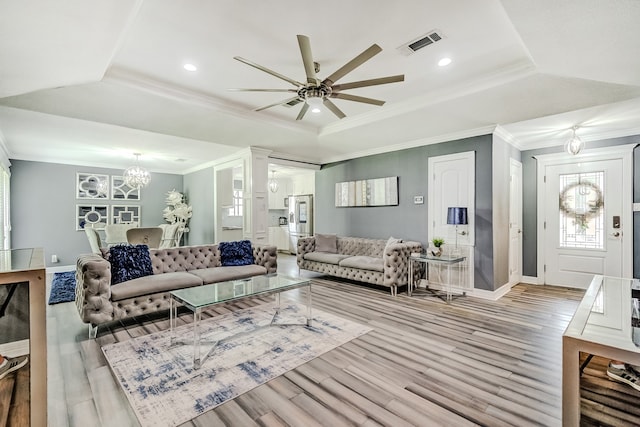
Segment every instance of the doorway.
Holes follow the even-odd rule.
[[[586,289],[595,274],[622,277],[632,277],[632,152],[634,145],[591,150],[577,156],[554,155],[538,156],[538,283],[574,287]]]

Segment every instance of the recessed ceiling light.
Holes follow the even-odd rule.
[[[183,68],[188,71],[196,71],[197,69],[197,68],[194,64],[186,63],[188,64],[184,64]]]
[[[439,66],[443,67],[448,65],[452,62],[451,58],[445,57],[441,59],[440,59],[438,63]]]

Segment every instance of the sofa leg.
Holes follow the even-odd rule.
[[[397,295],[397,287],[396,285],[392,285],[390,288],[391,295],[392,297],[396,297]]]
[[[89,324],[89,339],[94,339],[97,337],[98,325],[93,326],[92,324]]]

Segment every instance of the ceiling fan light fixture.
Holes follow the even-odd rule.
[[[319,97],[310,97],[306,99],[306,103],[309,105],[311,113],[320,113],[321,111],[321,107],[323,104],[323,98]]]
[[[565,143],[564,148],[567,153],[573,155],[577,155],[584,147],[584,142],[575,134],[579,126],[574,126],[572,129],[572,135],[570,139]]]

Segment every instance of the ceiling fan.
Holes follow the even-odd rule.
[[[300,103],[304,103],[295,120],[301,120],[309,109],[320,111],[319,106],[324,105],[340,119],[347,117],[329,98],[333,98],[381,106],[385,103],[385,101],[349,94],[341,92],[344,90],[391,83],[404,81],[404,75],[398,75],[340,84],[334,84],[340,79],[382,51],[380,46],[374,44],[347,63],[321,82],[316,75],[319,71],[319,64],[313,60],[309,38],[304,35],[297,35],[298,42],[307,79],[306,83],[300,82],[238,56],[234,57],[234,59],[265,72],[290,83],[296,87],[295,89],[229,89],[233,91],[278,92],[286,92],[295,93],[295,96],[276,103],[257,108],[253,111],[260,111],[272,107],[287,104],[291,106]]]

